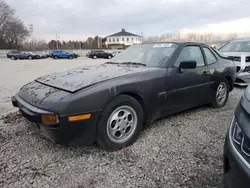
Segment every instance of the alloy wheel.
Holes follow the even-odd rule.
[[[124,143],[132,137],[136,129],[138,121],[138,119],[137,115],[135,111],[132,107],[128,106],[120,106],[113,111],[108,120],[107,125],[107,134],[110,140],[111,140],[116,143]]]
[[[218,104],[223,104],[225,102],[227,95],[227,86],[225,82],[221,82],[223,83],[220,83],[217,89],[216,95],[216,99]]]

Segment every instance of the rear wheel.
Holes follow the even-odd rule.
[[[73,59],[73,56],[69,56],[69,59]]]
[[[54,59],[58,59],[58,56],[54,56]]]
[[[31,60],[33,59],[32,56],[29,56],[28,59]]]
[[[93,56],[93,59],[97,59],[97,56]]]
[[[143,124],[143,112],[141,107],[138,101],[130,96],[124,95],[120,95],[114,99],[104,108],[103,113],[98,123],[98,131],[97,142],[103,149],[111,151],[117,150],[123,147],[131,145],[137,138],[142,128]]]
[[[108,58],[109,59],[113,58],[109,55]]]
[[[213,97],[212,106],[215,108],[219,108],[224,107],[228,100],[229,93],[229,89],[227,80],[225,79],[221,81],[218,85],[215,93]]]

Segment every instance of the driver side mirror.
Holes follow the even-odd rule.
[[[190,61],[184,61],[180,62],[179,69],[181,72],[181,69],[195,69],[197,65],[197,62],[192,60]]]

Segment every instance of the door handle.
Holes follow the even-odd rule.
[[[203,73],[201,74],[206,75],[210,75],[210,71],[203,71]]]

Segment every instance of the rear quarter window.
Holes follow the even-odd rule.
[[[214,63],[217,62],[217,58],[215,56],[211,51],[209,48],[205,47],[203,47],[204,52],[206,57],[207,63],[209,65]]]

